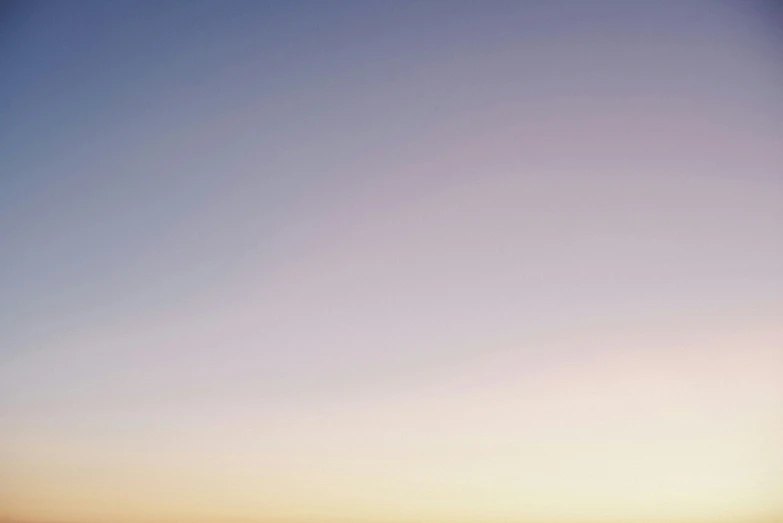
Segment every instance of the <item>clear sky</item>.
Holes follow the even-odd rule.
[[[23,2],[6,4],[0,17],[0,520],[40,523],[297,522],[432,523],[757,522],[783,514],[783,128],[780,15],[763,2],[710,0],[436,1],[317,1],[260,2]]]

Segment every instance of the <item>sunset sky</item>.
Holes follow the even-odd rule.
[[[0,522],[36,523],[757,523],[783,519],[783,37],[770,2],[708,0],[282,1],[271,2],[183,2],[65,1],[8,3],[0,12]]]

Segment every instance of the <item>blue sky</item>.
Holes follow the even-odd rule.
[[[768,509],[775,483],[769,464],[781,419],[776,371],[781,362],[781,149],[779,43],[762,8],[731,1],[655,2],[46,2],[12,4],[4,14],[0,76],[0,451],[13,474],[0,482],[0,516],[85,523],[113,518],[159,521],[180,517],[309,518],[457,521],[460,517],[572,519],[755,517]],[[569,499],[572,514],[554,502]],[[89,500],[114,499],[114,508]]]

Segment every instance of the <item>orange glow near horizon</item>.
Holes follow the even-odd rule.
[[[782,365],[777,348],[783,339],[780,329],[762,326],[743,333],[715,327],[709,337],[675,328],[668,341],[647,334],[634,355],[621,350],[633,336],[628,332],[593,329],[536,341],[566,352],[590,342],[602,347],[594,358],[565,366],[552,362],[550,370],[525,381],[514,379],[525,359],[517,350],[496,351],[496,357],[452,366],[440,381],[411,382],[400,395],[382,391],[324,404],[313,398],[311,406],[276,412],[186,410],[156,427],[134,431],[133,437],[74,434],[68,439],[49,440],[39,432],[3,438],[4,462],[14,481],[9,512],[18,519],[34,521],[154,521],[187,520],[400,521],[751,521],[776,503],[775,467],[769,459],[778,449],[774,435],[781,427],[779,418],[771,415],[781,402],[776,377]],[[749,344],[755,351],[744,353],[741,349]],[[689,344],[686,357],[679,343]]]

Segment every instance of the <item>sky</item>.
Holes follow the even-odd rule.
[[[0,13],[0,519],[5,523],[333,522],[394,523],[757,523],[783,518],[783,173],[780,15],[768,3],[715,0],[397,1],[87,1],[8,2]]]

